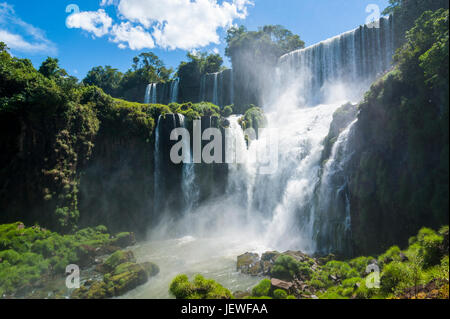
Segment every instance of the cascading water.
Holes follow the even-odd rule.
[[[219,88],[218,73],[214,73],[213,75],[214,81],[213,90],[213,94],[212,103],[216,105],[220,105],[219,98],[219,94],[218,92]]]
[[[145,105],[146,104],[149,104],[151,101],[152,85],[153,84],[149,84],[146,89],[144,100]]]
[[[352,88],[345,90],[346,95],[340,97],[349,100],[357,100],[375,79],[379,75],[390,67],[394,48],[394,27],[393,18],[381,18],[379,28],[367,26],[363,26],[304,49],[291,52],[280,58],[280,68],[282,76],[282,88],[288,86],[293,79],[301,83],[297,94],[303,97],[305,105],[315,105],[330,101],[329,89],[339,84],[342,87]]]
[[[155,129],[155,137],[154,160],[154,212],[160,211],[161,207],[160,201],[161,199],[161,181],[162,183],[161,174],[162,169],[161,165],[161,161],[160,150],[161,146],[160,137],[160,132],[162,116],[160,114],[157,125]]]
[[[190,140],[185,140],[184,148],[189,151],[184,154],[183,162],[182,179],[182,186],[183,196],[185,204],[184,211],[185,214],[189,214],[192,210],[196,208],[198,203],[200,194],[198,189],[196,177],[195,172],[195,165],[193,162],[192,148],[191,150]],[[187,122],[184,117],[185,116],[180,115],[181,126],[188,130]]]
[[[220,72],[214,73],[206,74],[201,77],[200,85],[199,102],[210,102],[221,107],[233,104],[234,100],[234,76],[232,70],[228,69]]]
[[[350,205],[348,195],[348,177],[346,173],[347,166],[354,154],[349,141],[353,133],[353,129],[357,120],[354,120],[339,136],[334,145],[329,159],[324,167],[314,206],[314,211],[316,218],[314,227],[318,244],[319,251],[324,254],[332,252],[337,252],[350,255],[351,225]]]
[[[177,103],[178,101],[179,83],[179,79],[177,79],[171,82],[170,97],[170,103]]]

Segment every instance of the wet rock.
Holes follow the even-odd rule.
[[[134,233],[130,232],[124,232],[126,233],[121,233],[115,236],[115,238],[111,241],[111,245],[114,246],[121,247],[119,248],[124,248],[135,245],[136,243],[136,241]]]
[[[261,273],[262,270],[259,255],[254,253],[246,253],[237,257],[237,270],[243,272],[241,273],[253,275],[255,276]]]
[[[122,264],[127,263],[135,263],[136,261],[133,252],[129,251],[118,251],[113,254],[102,264],[96,266],[96,271],[103,273],[113,272],[112,271],[117,267]]]
[[[311,259],[310,258],[308,255],[307,255],[299,251],[286,251],[288,252],[284,252],[283,255],[287,255],[292,257],[298,261],[301,262],[305,262]]]
[[[236,292],[232,295],[236,298],[235,299],[241,300],[247,298],[245,297],[249,297],[252,295],[248,292],[245,292],[240,291]]]
[[[292,287],[293,289],[294,285],[292,282],[288,282],[273,278],[271,280],[272,290],[280,289],[284,290],[288,293],[292,292]]]
[[[119,265],[112,271],[104,275],[103,280],[101,281],[94,281],[90,280],[85,282],[83,286],[73,292],[71,297],[74,299],[103,299],[121,296],[122,295],[130,291],[147,282],[150,277],[156,276],[159,272],[159,268],[156,264],[149,262],[138,264],[131,262],[126,262]]]
[[[148,276],[147,271],[143,265],[132,263],[126,263],[120,265],[115,269],[113,273],[109,274],[104,277],[104,281],[106,284],[114,289],[114,296],[120,296],[132,290],[148,281]]]
[[[141,265],[145,270],[147,273],[148,277],[153,277],[157,275],[160,271],[159,267],[155,264],[150,262],[144,262],[146,263],[142,263]]]
[[[112,288],[108,286],[105,282],[101,281],[97,281],[95,282],[88,282],[78,289],[77,289],[72,293],[71,298],[76,299],[103,299],[110,298],[114,296],[114,292]]]
[[[267,261],[273,263],[275,263],[276,259],[280,256],[280,253],[275,251],[271,251],[273,252],[268,252],[264,253],[261,257],[261,261]]]

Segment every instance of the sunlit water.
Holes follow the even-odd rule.
[[[188,236],[183,238],[170,240],[158,241],[153,241],[141,244],[131,248],[140,263],[150,261],[156,263],[160,268],[160,273],[156,276],[152,278],[145,284],[123,296],[120,298],[145,299],[162,299],[173,298],[169,292],[169,286],[174,277],[180,274],[186,274],[192,279],[195,275],[200,274],[209,279],[214,279],[232,292],[243,291],[250,291],[262,278],[245,275],[238,272],[236,268],[237,256],[249,251],[264,251],[265,249],[257,243],[244,242],[227,238],[204,238],[200,239]]]

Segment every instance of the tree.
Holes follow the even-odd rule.
[[[0,41],[0,52],[3,52],[8,50],[9,49],[6,44],[6,43]]]
[[[48,78],[53,78],[64,77],[68,75],[66,71],[63,69],[59,67],[59,59],[55,58],[48,57],[42,64],[39,69],[39,72],[43,75]]]
[[[93,85],[103,89],[104,92],[111,95],[116,95],[118,88],[119,90],[120,83],[123,77],[123,73],[120,72],[116,69],[109,66],[101,67],[103,66],[99,66],[91,69],[83,81],[84,84],[89,85]]]
[[[220,54],[211,54],[206,57],[206,60],[204,64],[204,68],[203,73],[215,73],[220,71],[223,63],[223,60]]]
[[[282,55],[294,50],[304,48],[305,43],[301,40],[299,36],[294,34],[280,25],[267,25],[256,31],[247,31],[244,26],[230,28],[227,32],[226,40],[228,45],[225,52],[227,56],[231,58],[233,62],[241,56],[252,56],[258,62],[270,63],[273,64]]]

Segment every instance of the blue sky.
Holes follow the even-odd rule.
[[[224,40],[226,25],[232,24],[242,24],[251,30],[267,24],[280,24],[298,34],[305,41],[307,46],[349,30],[363,24],[371,13],[366,12],[366,7],[371,4],[378,5],[381,11],[387,6],[388,0],[209,0],[198,0],[198,6],[187,0],[44,0],[38,1],[0,0],[0,41],[7,42],[14,56],[30,58],[36,67],[49,55],[59,58],[61,66],[71,74],[81,79],[93,66],[110,65],[124,71],[129,68],[133,57],[144,51],[151,51],[158,55],[169,67],[175,67],[184,59],[187,52],[192,50],[217,51],[223,55],[225,47]],[[81,13],[76,12],[68,19],[71,13],[66,13],[67,5],[75,4]],[[218,2],[216,6],[210,2]]]

